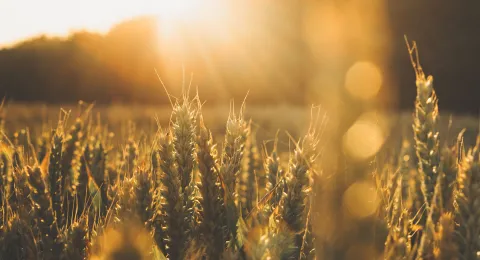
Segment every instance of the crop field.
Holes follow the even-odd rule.
[[[0,260],[463,260],[480,260],[480,66],[479,1],[423,0],[302,0],[257,1],[253,0],[0,0]]]
[[[335,129],[328,129],[328,115],[317,107],[250,107],[246,104],[214,107],[202,106],[201,97],[185,95],[175,100],[171,107],[115,106],[105,107],[82,103],[58,107],[29,104],[3,104],[1,116],[0,185],[0,259],[477,259],[480,252],[480,214],[478,202],[480,198],[480,144],[478,119],[465,116],[451,116],[439,110],[432,79],[417,71],[417,94],[412,113],[388,116],[388,132],[379,148],[359,162],[330,147],[330,137],[335,135]],[[358,145],[374,146],[375,139],[367,138]],[[347,131],[343,140],[351,141]]]

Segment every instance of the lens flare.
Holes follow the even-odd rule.
[[[343,205],[344,209],[352,216],[356,218],[362,218],[367,217],[375,213],[378,207],[379,201],[375,186],[371,183],[366,181],[360,181],[351,185],[345,192],[343,196]]]
[[[380,89],[383,81],[381,72],[378,67],[374,64],[370,62],[366,61],[361,61],[355,63],[348,71],[346,75],[345,82],[345,87],[348,92],[354,97],[361,100],[368,100],[376,96]]]
[[[388,124],[383,116],[376,116],[372,113],[366,113],[358,119],[348,130],[343,137],[343,148],[347,155],[357,160],[364,160],[375,155],[380,149],[385,141]]]

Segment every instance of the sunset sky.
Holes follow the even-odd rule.
[[[40,1],[34,0],[0,0],[0,46],[7,46],[30,37],[42,34],[63,36],[72,31],[85,29],[100,32],[106,32],[114,24],[126,19],[140,15],[158,15],[172,23],[178,22],[183,19],[210,18],[215,13],[223,13],[219,8],[219,0],[177,0],[173,1],[165,0],[124,0],[120,1],[114,0],[44,0]]]

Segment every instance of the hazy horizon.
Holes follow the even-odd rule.
[[[412,84],[414,76],[403,36],[418,42],[423,67],[433,77],[442,108],[478,114],[478,83],[476,60],[479,55],[480,37],[476,37],[477,21],[474,11],[479,4],[473,3],[461,5],[447,1],[401,1],[376,0],[367,6],[359,0],[342,3],[332,0],[281,1],[179,0],[102,1],[50,0],[35,2],[28,0],[0,0],[0,94],[15,100],[56,102],[75,101],[81,99],[108,103],[117,100],[137,102],[159,102],[165,98],[156,92],[159,86],[155,68],[166,85],[178,91],[183,82],[182,73],[194,75],[193,84],[216,100],[226,101],[234,97],[242,98],[249,89],[251,98],[259,102],[322,103],[335,102],[330,96],[346,87],[349,92],[369,87],[380,102],[388,106],[409,108],[416,94]],[[432,15],[424,15],[432,5],[436,8]],[[368,79],[359,84],[355,77]],[[41,39],[40,35],[61,39]],[[13,45],[20,47],[4,49]]]
[[[183,20],[187,17],[205,15],[204,9],[211,6],[216,0],[199,1],[195,0],[178,0],[174,1],[164,0],[126,0],[122,1],[108,0],[99,1],[91,0],[80,1],[72,0],[46,0],[33,2],[29,0],[1,0],[0,5],[0,38],[0,48],[8,47],[37,36],[45,35],[51,37],[66,37],[74,32],[87,30],[91,32],[104,33],[108,32],[114,25],[138,16],[149,15],[154,15],[172,20]]]

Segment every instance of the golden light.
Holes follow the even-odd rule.
[[[223,33],[226,26],[230,26],[232,21],[229,6],[225,1],[213,0],[160,0],[153,4],[151,12],[158,17],[160,36],[164,36],[169,37],[173,34],[180,34],[184,31],[187,30],[189,34],[196,32],[206,33],[212,35]]]
[[[128,19],[143,15],[150,15],[157,16],[163,29],[162,33],[169,30],[178,30],[185,25],[189,25],[201,31],[209,30],[214,31],[224,27],[230,23],[232,14],[229,10],[230,1],[210,0],[125,0],[121,1],[111,0],[85,0],[81,1],[75,0],[45,0],[41,1],[21,0],[0,0],[0,46],[9,45],[27,38],[43,34],[50,36],[67,36],[71,31],[84,30],[105,33],[114,25]]]
[[[347,155],[356,160],[364,160],[376,154],[380,149],[386,138],[386,134],[389,128],[389,124],[384,115],[369,112],[362,115],[349,129],[345,134],[343,138],[343,148]]]
[[[177,21],[175,22],[182,21],[193,20],[198,19],[200,14],[202,10],[202,6],[199,0],[177,0],[173,1],[169,0],[160,0],[154,7],[156,12],[161,20],[166,21]]]
[[[371,183],[367,181],[360,181],[351,185],[345,192],[343,196],[343,205],[344,209],[352,216],[358,218],[362,218],[367,217],[375,213],[377,209],[379,202],[378,194],[377,194],[375,186]]]
[[[367,100],[373,98],[379,91],[381,87],[382,83],[382,75],[378,67],[374,64],[365,60],[360,62],[356,62],[348,71],[346,75],[345,83],[345,87],[350,94],[354,97],[363,100]]]

